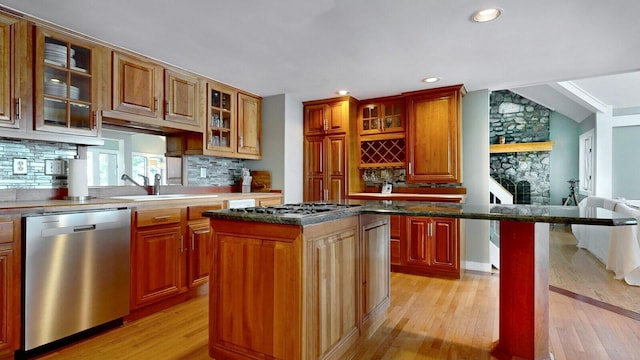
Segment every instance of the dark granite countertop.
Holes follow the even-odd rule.
[[[512,221],[595,225],[616,226],[637,224],[637,219],[600,208],[568,206],[516,205],[489,204],[483,205],[464,204],[441,202],[403,201],[373,201],[351,200],[345,203],[362,205],[342,210],[301,216],[292,215],[276,215],[235,212],[227,210],[206,211],[202,214],[211,218],[220,219],[295,225],[307,225],[316,224],[360,214],[378,214],[420,216],[441,217],[485,220],[508,220]]]

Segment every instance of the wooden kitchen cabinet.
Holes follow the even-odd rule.
[[[17,129],[24,126],[23,119],[30,119],[31,110],[28,104],[31,98],[30,94],[26,93],[25,89],[28,84],[30,69],[30,60],[28,56],[27,33],[28,26],[26,21],[0,15],[0,128]]]
[[[103,47],[60,33],[47,29],[36,27],[35,34],[35,65],[34,69],[35,85],[35,93],[34,97],[35,107],[35,130],[39,131],[96,137],[100,135],[101,125],[99,115],[101,109],[100,70],[102,66]]]
[[[390,265],[401,265],[401,242],[406,238],[406,234],[405,217],[400,215],[391,215],[389,223],[390,225],[390,235],[389,239],[390,253]]]
[[[282,197],[283,196],[279,195],[277,197],[263,198],[257,198],[256,201],[257,202],[256,206],[271,206],[278,205],[282,204]]]
[[[237,96],[238,97],[237,126],[238,140],[237,153],[242,155],[243,158],[254,159],[261,159],[261,148],[260,144],[261,134],[261,98],[239,92]]]
[[[236,143],[237,133],[236,103],[237,91],[234,89],[215,82],[207,82],[207,116],[206,149],[215,154],[217,153],[223,156],[234,153],[237,145]]]
[[[405,126],[404,105],[405,101],[403,97],[391,97],[387,98],[375,99],[362,101],[358,107],[358,134],[361,136],[391,133],[405,133]]]
[[[207,205],[193,206],[189,206],[187,210],[188,217],[187,230],[187,238],[188,242],[186,250],[188,254],[187,261],[187,282],[189,287],[195,287],[208,282],[210,267],[212,259],[212,230],[209,219],[202,216],[203,212],[209,210],[218,210],[223,208],[223,202],[221,201]]]
[[[165,114],[164,119],[169,122],[187,125],[191,129],[196,131],[203,129],[202,118],[200,111],[201,88],[200,79],[194,75],[183,71],[164,69],[164,90]]]
[[[341,135],[317,136],[305,137],[304,145],[305,165],[304,201],[335,201],[339,202],[345,199],[346,192],[347,150],[347,136],[343,134]]]
[[[371,335],[384,319],[384,313],[390,303],[390,278],[389,274],[390,266],[389,237],[390,233],[388,216],[374,215],[360,215],[360,224],[361,232],[359,242],[361,257],[361,274],[362,294],[361,307],[362,311],[361,332],[365,338]]]
[[[178,208],[162,209],[138,210],[135,214],[135,223],[132,240],[131,268],[132,272],[132,310],[140,307],[175,295],[185,290],[181,278],[184,271],[181,267],[181,255],[185,250],[184,235],[182,223],[182,209]]]
[[[310,102],[305,103],[304,134],[304,201],[343,201],[348,191],[349,156],[356,153],[351,150],[349,125],[355,120],[356,103],[354,99],[350,97],[341,98]]]
[[[21,240],[21,218],[17,216],[15,217],[6,217],[0,218],[0,358],[9,358],[13,359],[13,355],[20,345],[20,338],[21,320],[20,316],[21,282],[21,264],[20,260],[21,256],[20,248]]]
[[[114,123],[119,125],[128,123],[139,124],[144,124],[160,130],[167,129],[175,129],[198,132],[203,132],[203,98],[201,82],[198,77],[190,73],[180,70],[163,66],[153,61],[121,52],[112,51],[112,62],[111,111],[104,111],[105,123]]]
[[[405,241],[400,241],[400,252],[401,258],[400,265],[392,266],[392,270],[402,272],[425,275],[430,275],[454,278],[460,278],[459,239],[459,220],[452,218],[406,217],[406,236]]]
[[[411,183],[462,183],[461,162],[461,99],[465,92],[463,85],[452,86],[410,93],[406,93],[406,99],[408,118],[407,139],[407,163],[406,182]]]
[[[337,98],[324,101],[305,103],[304,112],[304,135],[314,135],[337,134],[349,132],[349,106],[353,106],[350,102],[351,97],[345,97],[341,98]]]
[[[162,75],[162,67],[155,63],[143,60],[139,58],[115,51],[112,51],[112,109],[116,111],[142,116],[153,119],[161,119],[162,115],[161,101],[163,97],[162,86],[163,82]]]

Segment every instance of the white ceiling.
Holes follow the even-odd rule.
[[[334,97],[338,89],[348,88],[354,97],[361,99],[397,94],[401,92],[464,83],[468,91],[509,89],[525,92],[531,88],[550,99],[540,103],[560,112],[572,112],[554,103],[562,94],[547,84],[569,80],[602,102],[615,108],[640,106],[640,0],[563,0],[510,1],[504,0],[384,0],[120,0],[0,0],[0,4],[108,42],[164,61],[263,96],[286,93],[301,101]],[[478,24],[469,20],[472,12],[488,6],[503,8],[503,16],[493,22]],[[429,76],[441,77],[441,82],[426,85],[420,80]],[[568,115],[578,122],[584,119],[577,109],[576,114]],[[634,72],[631,76],[619,74]]]

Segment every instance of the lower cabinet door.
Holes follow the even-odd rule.
[[[132,304],[134,308],[172,296],[181,292],[180,274],[181,254],[185,249],[180,225],[172,226],[153,227],[148,229],[138,230],[135,239],[132,256],[134,305]]]
[[[208,219],[191,222],[188,225],[188,263],[188,281],[189,287],[193,287],[198,286],[208,281],[212,254],[212,233],[210,223]]]

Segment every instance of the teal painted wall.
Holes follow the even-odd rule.
[[[550,113],[550,140],[554,142],[553,148],[550,155],[550,205],[562,205],[562,198],[568,196],[569,192],[569,184],[567,181],[572,178],[577,179],[579,175],[579,132],[580,125],[573,120],[557,112]]]
[[[623,197],[627,199],[640,199],[640,170],[638,169],[640,166],[640,126],[627,126],[623,127],[613,127],[613,146],[612,150],[613,156],[612,168],[613,172],[612,183],[612,195],[614,198],[619,197]]]

